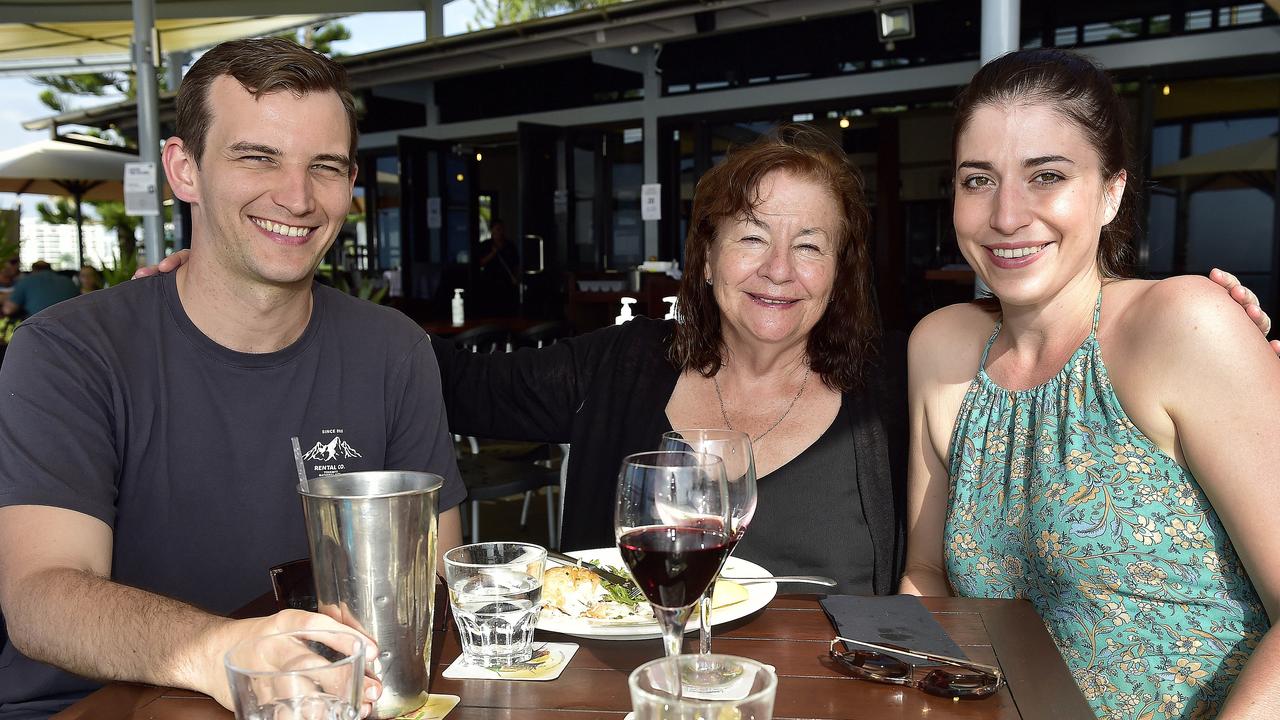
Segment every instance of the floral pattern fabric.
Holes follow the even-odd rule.
[[[966,393],[952,437],[945,561],[951,585],[962,596],[1028,599],[1039,611],[1081,690],[1099,717],[1153,720],[1215,717],[1241,669],[1269,626],[1265,612],[1220,521],[1194,477],[1150,441],[1128,418],[1111,387],[1096,339],[1097,308],[1093,331],[1056,377],[1038,387],[1020,392],[1002,389],[985,373],[986,357],[1001,328],[998,324],[987,344],[978,373]]]

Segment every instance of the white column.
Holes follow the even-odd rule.
[[[984,64],[993,59],[1014,50],[1019,49],[1020,9],[1020,0],[983,0],[981,11],[981,30],[980,61]],[[990,290],[981,279],[975,276],[974,297],[990,294]]]
[[[659,151],[664,139],[659,137],[657,116],[658,100],[661,95],[661,78],[657,70],[658,50],[650,46],[645,54],[644,73],[643,127],[644,159],[643,165],[644,183],[659,183]],[[644,258],[659,256],[659,221],[644,221]],[[674,212],[675,208],[668,208],[666,212]]]
[[[1020,8],[1020,0],[983,0],[981,10],[981,32],[980,61],[984,64],[994,58],[1019,48]]]
[[[430,39],[444,37],[443,7],[448,0],[426,0],[426,5],[424,9],[426,27],[425,38]]]
[[[159,130],[157,102],[158,94],[155,72],[154,0],[132,0],[133,26],[132,49],[138,110],[138,138],[140,161],[155,163],[157,179],[155,188],[157,206],[163,201],[164,176],[160,163]],[[163,231],[163,214],[143,217],[143,238],[145,245],[145,259],[147,264],[157,264],[163,257],[164,244]]]

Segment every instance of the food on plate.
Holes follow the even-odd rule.
[[[623,586],[608,582],[589,569],[575,566],[561,566],[547,569],[544,574],[542,594],[547,609],[574,618],[578,618],[593,622],[653,622],[653,610],[633,582]],[[713,597],[713,609],[744,601],[748,598],[747,590],[740,584],[725,580],[717,580]],[[607,567],[618,574],[624,574],[625,570]]]

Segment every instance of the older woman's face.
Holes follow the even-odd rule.
[[[778,169],[764,177],[759,186],[761,202],[756,209],[756,222],[746,218],[724,218],[718,225],[705,275],[711,282],[725,332],[747,341],[772,344],[802,342],[825,312],[832,293],[837,263],[838,205],[831,191],[818,184]]]

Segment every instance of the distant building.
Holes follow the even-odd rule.
[[[48,224],[36,218],[25,217],[21,220],[20,233],[20,265],[25,271],[37,260],[45,259],[56,270],[77,269],[77,230],[74,224]],[[105,264],[114,265],[118,246],[115,232],[97,224],[85,223],[83,229],[85,262],[100,268]]]

